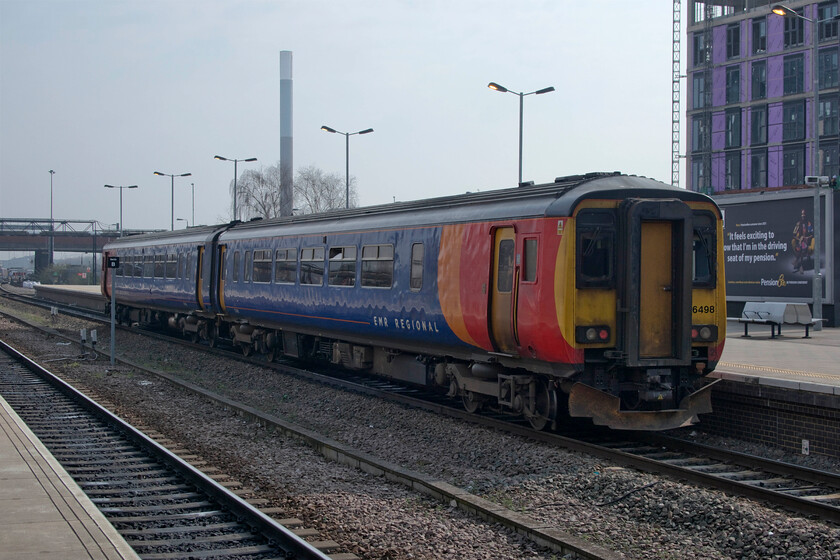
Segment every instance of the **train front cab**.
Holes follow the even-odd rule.
[[[698,414],[711,411],[710,386],[702,377],[714,368],[722,349],[725,332],[725,304],[721,242],[722,230],[718,210],[712,202],[686,202],[676,199],[631,198],[623,200],[586,200],[574,212],[574,264],[575,274],[566,281],[574,283],[574,309],[571,315],[575,345],[584,352],[583,372],[568,390],[570,416],[591,417],[594,423],[617,429],[662,430],[696,423]]]

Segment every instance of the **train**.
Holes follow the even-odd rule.
[[[195,342],[233,344],[245,354],[327,361],[347,368],[435,389],[461,401],[468,412],[491,410],[525,419],[536,430],[559,427],[567,418],[589,418],[593,424],[628,430],[663,430],[690,425],[711,410],[709,373],[714,370],[724,348],[726,321],[722,213],[712,198],[643,177],[611,173],[587,173],[547,183],[309,215],[230,223],[120,238],[106,245],[102,289],[122,324],[152,324],[177,330]]]

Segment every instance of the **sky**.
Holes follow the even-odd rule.
[[[547,182],[564,175],[617,170],[670,182],[672,21],[671,2],[600,0],[480,0],[0,0],[0,218],[50,218],[50,169],[54,170],[52,202],[55,219],[117,223],[120,211],[119,192],[102,185],[139,185],[123,192],[124,228],[169,229],[172,216],[205,225],[231,219],[230,185],[234,164],[215,160],[213,155],[259,161],[239,164],[239,170],[276,165],[279,159],[279,51],[293,51],[293,126],[295,170],[311,165],[345,177],[345,137],[319,130],[323,124],[347,133],[373,127],[375,133],[350,137],[349,165],[363,206],[516,186],[518,176],[519,97],[487,88],[491,80],[520,93],[554,86],[552,94],[524,96],[523,181]],[[173,182],[152,172],[193,175]]]

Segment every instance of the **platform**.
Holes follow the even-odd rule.
[[[6,402],[0,396],[0,560],[36,558],[52,558],[64,560],[95,560],[140,559],[131,548]]]
[[[805,327],[785,326],[781,335],[771,338],[770,328],[753,327],[749,338],[743,337],[743,327],[737,322],[728,322],[725,348],[721,360],[712,376],[733,381],[749,382],[784,388],[840,395],[840,328],[824,328],[818,331],[810,330],[810,338],[804,338]]]
[[[102,293],[99,285],[35,285],[34,290],[35,294],[38,298],[53,302],[77,306],[77,307],[104,313],[107,309],[107,302]]]

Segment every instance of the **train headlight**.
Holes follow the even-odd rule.
[[[716,325],[692,325],[692,340],[695,342],[707,342],[717,340],[718,331]]]
[[[609,341],[610,337],[610,328],[607,326],[578,326],[576,329],[576,342],[584,344],[605,343]]]

